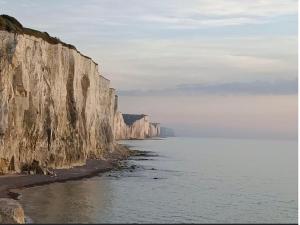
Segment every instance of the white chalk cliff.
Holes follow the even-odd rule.
[[[151,123],[148,115],[140,114],[123,114],[119,112],[117,112],[115,117],[114,128],[115,139],[119,140],[124,139],[142,139],[154,137],[158,137],[160,134],[160,127],[159,123]]]
[[[67,168],[77,165],[84,165],[87,158],[102,158],[113,151],[117,145],[115,139],[142,139],[150,137],[159,136],[160,129],[159,124],[150,122],[149,116],[143,115],[128,115],[117,112],[118,99],[114,89],[110,88],[110,82],[98,72],[98,65],[90,58],[81,54],[74,46],[65,43],[42,32],[23,27],[17,20],[9,16],[3,15],[0,18],[0,174],[28,171],[39,173],[44,173],[49,168]]]
[[[114,146],[113,125],[115,110],[115,90],[110,88],[110,81],[99,74],[98,65],[89,58],[84,56],[75,49],[63,43],[52,43],[53,39],[47,40],[48,36],[44,33],[36,33],[30,34],[30,30],[26,30],[11,17],[1,17],[0,24],[0,159],[0,173],[26,170],[32,166],[60,168],[84,164],[86,159],[91,157],[101,158],[104,152],[112,151]]]

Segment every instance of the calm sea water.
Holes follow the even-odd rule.
[[[111,172],[91,178],[78,181],[72,181],[31,188],[22,190],[22,201],[26,213],[34,222],[45,223],[68,223],[72,222],[87,223],[161,223],[165,222],[172,223],[256,223],[260,222],[269,223],[297,223],[298,200],[297,195],[297,141],[269,141],[184,138],[170,138],[162,140],[127,141],[122,142],[131,145],[133,149],[154,151],[160,156],[147,159],[128,162],[140,166],[132,172],[128,170]]]

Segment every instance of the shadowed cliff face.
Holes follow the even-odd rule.
[[[0,35],[0,173],[5,173],[26,170],[33,167],[40,168],[50,167],[61,168],[84,164],[87,157],[100,158],[105,152],[112,151],[114,146],[113,127],[115,108],[115,96],[114,89],[110,89],[108,80],[99,75],[96,64],[88,58],[83,56],[77,51],[59,43],[51,44],[41,38],[25,34],[17,34],[1,30]]]
[[[150,123],[149,126],[149,136],[152,137],[159,137],[160,135],[160,124],[158,123]]]

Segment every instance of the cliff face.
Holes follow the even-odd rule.
[[[119,140],[122,139],[142,139],[159,136],[160,128],[158,123],[151,123],[150,120],[149,116],[141,114],[123,114],[119,112],[117,112],[115,117],[114,128],[115,139]]]
[[[91,59],[84,56],[75,49],[60,43],[52,44],[42,38],[22,33],[13,33],[6,30],[0,30],[0,173],[28,170],[32,168],[44,167],[62,168],[84,164],[87,157],[102,157],[104,152],[112,151],[114,145],[113,124],[115,117],[115,91],[108,86],[110,82],[98,73],[98,66]]]
[[[160,124],[158,123],[150,123],[149,128],[149,136],[152,137],[159,137],[160,135]]]
[[[110,82],[98,73],[98,65],[89,58],[83,55],[73,46],[62,42],[58,39],[51,37],[47,33],[25,28],[16,20],[10,16],[0,15],[0,174],[27,171],[45,174],[46,168],[67,168],[77,165],[84,165],[87,158],[102,158],[112,152],[116,146],[115,139],[141,139],[160,136],[160,124],[150,122],[149,116],[141,115],[122,114],[117,112],[118,100],[114,89],[109,87]]]

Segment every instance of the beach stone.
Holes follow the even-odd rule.
[[[4,198],[0,198],[0,223],[3,224],[11,223],[16,224],[24,224],[25,222],[25,218],[24,211],[21,205],[18,201],[12,199]]]
[[[129,168],[134,169],[137,167],[135,165],[130,165],[132,166]]]

